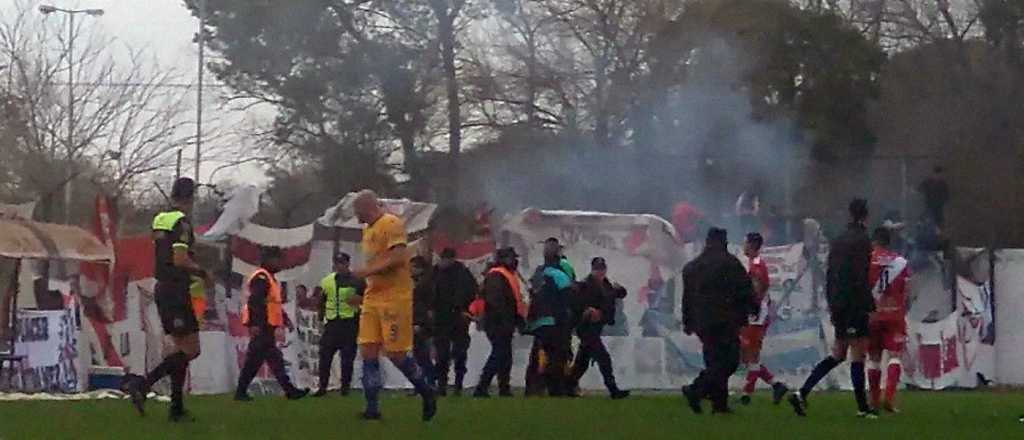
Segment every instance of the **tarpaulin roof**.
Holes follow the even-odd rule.
[[[436,204],[411,201],[407,199],[380,199],[386,211],[401,218],[405,225],[408,234],[413,235],[427,230],[437,208]],[[333,207],[329,208],[317,222],[322,226],[360,230],[365,226],[360,224],[356,218],[352,204],[356,199],[357,193],[349,193]]]
[[[0,256],[19,259],[55,259],[89,261],[113,261],[113,251],[92,234],[78,227],[19,220],[0,220]]]

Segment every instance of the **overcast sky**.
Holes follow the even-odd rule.
[[[185,82],[194,83],[197,72],[198,50],[192,39],[197,30],[198,21],[184,5],[183,0],[21,0],[34,2],[36,10],[41,3],[59,7],[84,9],[101,8],[106,12],[102,17],[82,17],[85,32],[101,32],[104,36],[113,38],[135,49],[142,49],[155,58],[160,66],[173,68],[185,75]],[[218,98],[216,90],[206,88],[204,94],[204,122],[208,117],[218,117],[228,121],[268,121],[272,113],[265,108],[243,113],[226,110]],[[264,179],[262,171],[255,167],[243,165],[236,170],[224,170],[217,173],[216,180],[227,178],[260,184]],[[203,163],[203,181],[208,181],[210,172],[218,165]],[[118,56],[124,56],[125,50],[119,44],[108,48]],[[0,0],[0,9],[13,8],[13,0]],[[216,79],[208,73],[203,78],[208,84],[216,83]],[[185,154],[189,162],[193,156],[190,147]],[[182,89],[182,93],[195,93]],[[191,170],[191,164],[185,168]]]

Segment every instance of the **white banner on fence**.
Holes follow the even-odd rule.
[[[78,370],[77,333],[72,310],[39,311],[29,310],[19,310],[17,314],[17,338],[15,342],[15,353],[26,356],[26,361],[19,372],[22,390],[72,393],[79,391]]]

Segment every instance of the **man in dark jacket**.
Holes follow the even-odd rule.
[[[705,249],[699,257],[687,265],[683,271],[684,291],[682,305],[684,332],[689,335],[696,334],[702,342],[705,367],[691,385],[683,387],[683,393],[691,409],[698,414],[702,412],[701,399],[708,398],[712,403],[714,413],[731,413],[727,403],[728,391],[727,386],[728,378],[738,369],[740,352],[739,331],[746,321],[748,315],[757,313],[758,304],[752,301],[752,284],[749,276],[740,261],[727,251],[727,233],[724,229],[712,228],[708,233]]]
[[[268,364],[272,373],[284,391],[289,400],[301,399],[309,393],[308,389],[297,389],[291,382],[285,368],[282,352],[276,345],[276,332],[284,326],[283,304],[283,289],[281,284],[276,278],[276,274],[281,268],[282,251],[276,247],[266,247],[261,250],[261,265],[249,278],[245,287],[248,298],[243,305],[242,316],[243,324],[249,328],[250,340],[243,368],[240,373],[235,396],[236,401],[252,401],[247,391],[249,386],[264,363]]]
[[[492,348],[473,396],[484,398],[490,397],[489,390],[491,382],[497,375],[500,397],[511,397],[510,377],[512,365],[512,340],[516,329],[522,326],[526,311],[522,296],[522,289],[517,275],[518,263],[518,256],[514,249],[510,247],[498,250],[495,263],[485,275],[483,286],[483,297],[485,304],[482,321],[482,326],[491,344]]]
[[[468,308],[478,291],[479,286],[472,272],[463,264],[455,259],[457,254],[453,248],[443,249],[433,274],[436,299],[434,305],[434,344],[437,356],[436,372],[438,383],[438,391],[441,396],[446,395],[449,376],[449,369],[453,361],[455,373],[454,390],[456,395],[461,395],[466,369],[467,353],[470,345]]]
[[[427,383],[433,386],[436,380],[434,365],[431,355],[430,344],[433,331],[433,312],[436,296],[427,260],[421,256],[415,256],[410,261],[411,274],[414,282],[413,315],[414,344],[413,355],[422,371]]]
[[[572,395],[569,391],[568,374],[569,362],[572,358],[569,301],[575,286],[569,274],[565,271],[563,260],[559,253],[546,248],[544,264],[538,267],[531,278],[531,295],[530,308],[525,333],[535,336],[534,347],[531,354],[531,364],[527,372],[527,387],[531,394],[536,393],[535,384],[547,390],[549,396],[556,397]],[[542,379],[543,384],[538,384],[538,379]]]
[[[619,389],[616,382],[611,358],[601,338],[605,326],[613,324],[616,311],[616,301],[626,297],[627,292],[621,285],[611,282],[607,277],[607,264],[604,258],[596,257],[591,261],[591,274],[579,284],[578,288],[571,298],[571,306],[575,331],[580,340],[580,345],[573,366],[571,378],[573,392],[578,394],[578,383],[590,366],[591,361],[596,361],[612,399],[617,400],[626,398],[631,393]]]
[[[826,297],[835,331],[835,341],[831,355],[819,362],[799,391],[790,396],[789,400],[798,416],[806,415],[808,396],[814,387],[821,380],[833,369],[846,359],[848,351],[852,352],[851,377],[860,418],[877,418],[877,414],[868,406],[865,385],[864,363],[869,333],[869,318],[875,307],[875,303],[868,280],[871,260],[872,244],[867,232],[866,223],[868,215],[867,202],[862,199],[854,199],[849,206],[851,221],[845,232],[830,243],[826,279]]]

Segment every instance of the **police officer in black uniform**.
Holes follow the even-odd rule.
[[[572,393],[579,394],[578,383],[588,369],[592,361],[596,361],[612,399],[617,400],[627,398],[631,392],[622,390],[617,386],[611,357],[602,340],[602,334],[605,326],[614,324],[616,313],[616,300],[625,299],[627,290],[619,284],[611,282],[607,277],[607,261],[601,257],[595,257],[591,263],[591,273],[578,286],[570,301],[575,331],[580,340],[580,344],[573,366],[571,378]]]
[[[325,276],[316,290],[317,296],[321,299],[320,318],[325,323],[319,346],[319,388],[314,397],[326,396],[332,362],[336,352],[340,354],[341,368],[341,395],[346,396],[350,393],[357,348],[357,338],[359,322],[359,309],[366,286],[366,282],[353,276],[350,269],[351,256],[339,251],[334,257],[334,272]]]
[[[714,413],[731,413],[727,403],[728,391],[728,379],[738,368],[740,357],[739,331],[746,322],[748,315],[758,313],[759,305],[753,301],[752,282],[741,262],[727,250],[727,233],[724,229],[712,228],[708,233],[705,249],[699,257],[685,266],[683,273],[684,290],[682,305],[683,326],[686,334],[696,334],[702,342],[705,367],[691,385],[683,387],[683,393],[691,409],[698,414],[702,412],[701,399],[711,399]]]
[[[433,283],[436,298],[434,304],[434,331],[433,336],[437,357],[436,373],[438,384],[438,393],[442,396],[447,394],[449,368],[454,365],[455,377],[453,390],[456,395],[460,395],[463,388],[468,351],[470,344],[468,308],[479,291],[479,286],[472,272],[462,263],[456,260],[456,253],[454,249],[448,248],[441,251],[440,260],[433,270]]]
[[[192,307],[189,287],[193,277],[202,279],[208,287],[212,287],[214,282],[211,273],[200,268],[193,258],[194,233],[188,216],[193,208],[195,182],[188,178],[179,178],[173,185],[170,198],[172,206],[155,217],[152,225],[155,253],[155,274],[156,282],[154,296],[164,332],[172,338],[176,349],[145,377],[129,374],[124,378],[123,387],[137,411],[143,416],[146,396],[154,384],[165,376],[171,376],[171,392],[170,421],[177,422],[191,419],[183,405],[183,389],[189,363],[200,355],[199,325]]]

